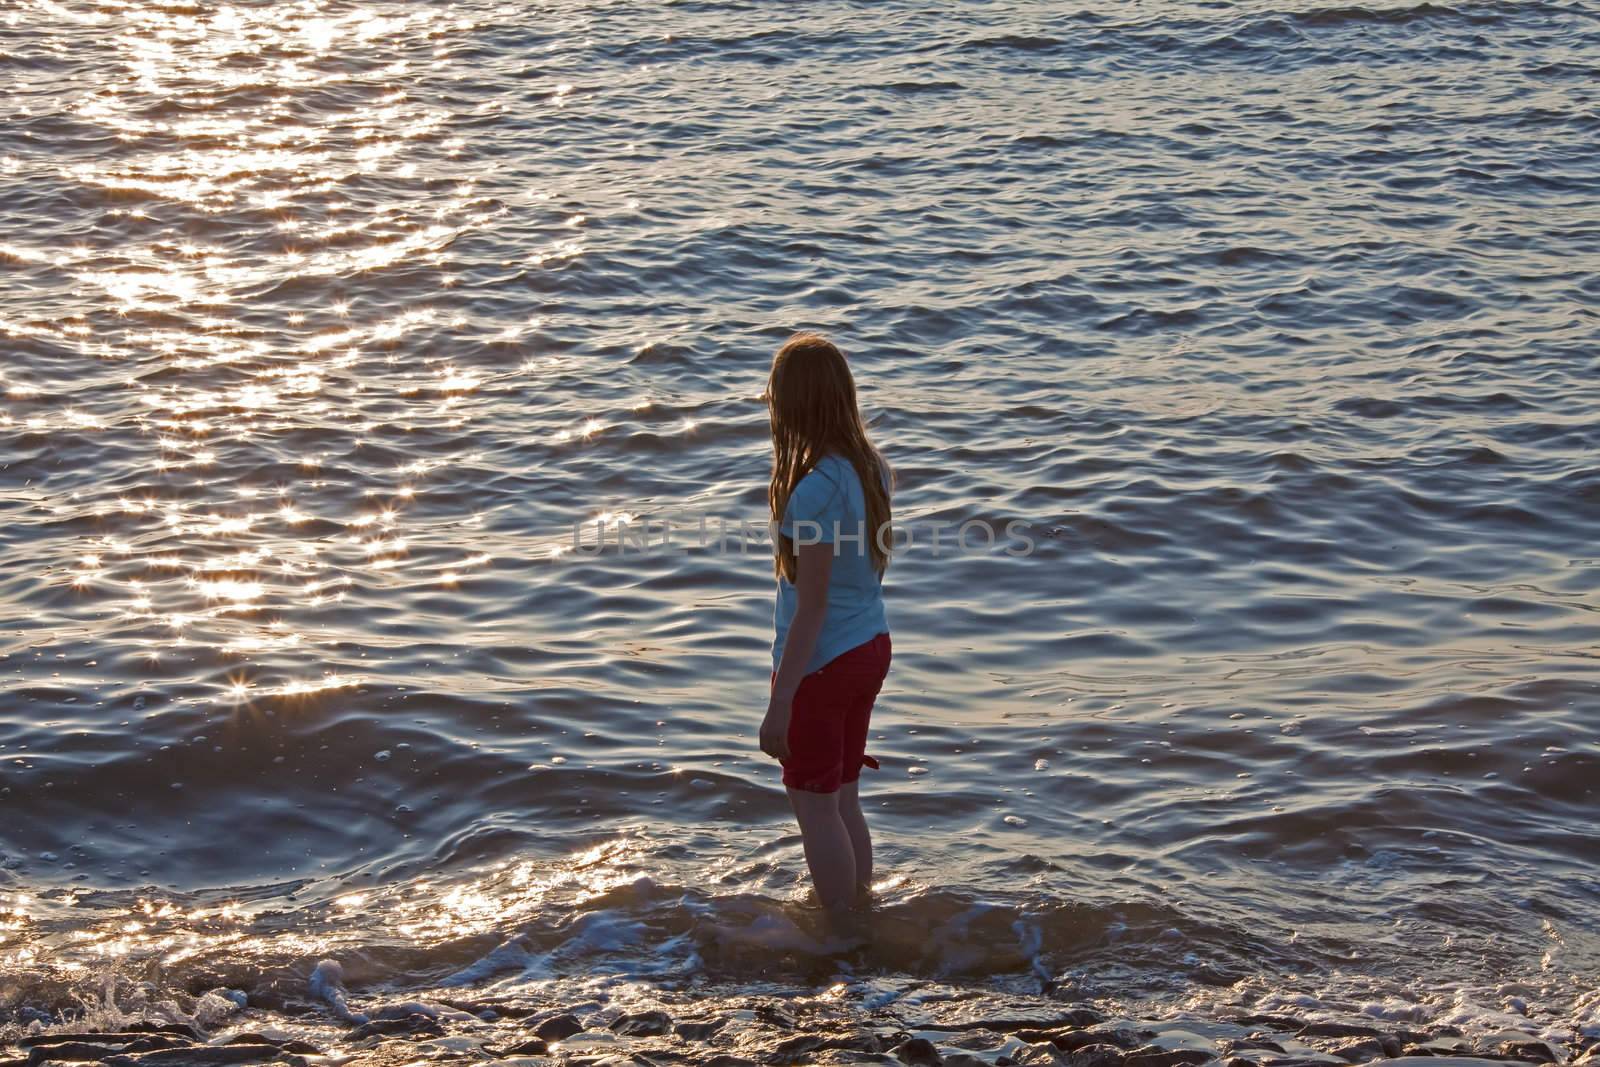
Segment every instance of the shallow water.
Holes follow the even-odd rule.
[[[50,1004],[111,972],[186,986],[233,984],[268,1002],[326,955],[341,959],[352,987],[719,982],[931,979],[1128,1003],[1321,1007],[1490,1027],[1521,1003],[1540,1027],[1600,1026],[1597,809],[1600,472],[1595,377],[1599,18],[1584,4],[1026,3],[923,5],[243,3],[19,0],[1,13],[0,290],[0,673],[0,955],[7,1005]],[[763,548],[699,543],[697,522],[764,522],[764,370],[776,345],[801,326],[828,331],[850,355],[908,525],[1023,522],[1031,552],[911,546],[889,574],[895,664],[875,718],[869,804],[882,864],[874,946],[840,956],[803,905],[804,867],[774,770],[754,743],[768,672],[772,576]],[[674,550],[590,552],[596,518],[675,520]]]

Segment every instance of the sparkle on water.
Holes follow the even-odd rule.
[[[61,134],[5,140],[0,175],[48,225],[0,237],[0,266],[27,280],[0,303],[0,428],[34,450],[33,471],[94,460],[93,478],[7,482],[0,500],[47,532],[16,550],[19,646],[31,714],[60,751],[0,737],[3,759],[35,797],[98,789],[93,834],[123,865],[94,888],[72,852],[0,885],[0,965],[96,975],[108,960],[301,959],[404,942],[468,969],[488,938],[605,900],[637,901],[661,927],[716,905],[771,931],[755,899],[791,898],[801,866],[768,765],[752,768],[766,620],[748,593],[771,569],[592,565],[584,548],[670,506],[762,502],[760,367],[777,323],[824,323],[860,339],[921,509],[1034,510],[1050,520],[1036,570],[896,567],[911,640],[896,642],[895,692],[920,716],[884,745],[890,855],[884,942],[902,925],[907,971],[1038,969],[1028,938],[1055,937],[1061,960],[1084,947],[1077,905],[1110,899],[1090,940],[1111,944],[1142,920],[1149,954],[1126,968],[1185,989],[1214,958],[1261,964],[1238,988],[1370,950],[1401,976],[1424,940],[1457,974],[1523,975],[1532,956],[1558,1011],[1576,1012],[1567,976],[1595,958],[1566,818],[1596,749],[1574,695],[1591,656],[1594,564],[1555,508],[1474,497],[1465,516],[1446,507],[1498,473],[1525,497],[1568,479],[1578,507],[1592,498],[1592,402],[1569,386],[1591,291],[1542,257],[1586,226],[1521,239],[1570,190],[1575,125],[1507,129],[1506,114],[1560,115],[1575,46],[1525,25],[1543,58],[1502,64],[1505,99],[1454,54],[1417,56],[1421,99],[1387,111],[1395,70],[1345,61],[1276,66],[1295,52],[1227,59],[1233,33],[1427,40],[1437,29],[1286,2],[1299,20],[1252,5],[1128,4],[1130,53],[1039,71],[1072,42],[961,21],[982,8],[928,10],[916,26],[829,27],[816,42],[849,60],[796,82],[763,42],[705,12],[705,41],[647,29],[612,40],[609,5],[258,3],[14,0],[5,9],[8,113]],[[1444,191],[1425,188],[1430,123],[1485,155],[1538,151],[1532,193],[1495,160],[1462,162]],[[1424,909],[1406,876],[1479,885],[1489,864],[1525,891],[1465,890]],[[266,858],[236,881],[211,876],[217,840]],[[1019,2],[1017,20],[1041,10],[1091,37],[1111,15]],[[88,41],[107,59],[91,81],[57,76]],[[1480,804],[1473,790],[1521,767],[1507,805]],[[1276,152],[1307,173],[1266,205]],[[587,576],[581,595],[536,579],[560,565]],[[1199,48],[1212,67],[1166,67],[1167,45]],[[508,740],[500,709],[529,692],[527,722]],[[1257,925],[1280,934],[1281,972],[1251,938]],[[925,81],[923,63],[950,63],[963,81]],[[350,757],[368,739],[390,779]],[[673,4],[636,14],[681,29]],[[1418,428],[1458,418],[1459,442]],[[118,757],[129,783],[95,777]],[[676,816],[629,829],[640,810]],[[849,16],[899,19],[893,4]]]

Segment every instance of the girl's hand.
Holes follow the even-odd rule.
[[[775,694],[770,698],[768,709],[761,725],[759,736],[761,750],[766,754],[778,760],[787,759],[790,755],[787,737],[792,711],[792,700]]]

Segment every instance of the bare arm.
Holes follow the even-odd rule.
[[[791,716],[792,700],[816,646],[827,608],[827,593],[833,559],[834,545],[828,542],[797,544],[797,607],[788,630],[760,735],[761,749],[779,760],[788,757],[787,734]]]

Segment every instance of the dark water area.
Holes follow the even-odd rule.
[[[339,958],[352,990],[783,987],[849,975],[877,990],[920,981],[1159,1010],[1354,1012],[1385,1019],[1600,1036],[1600,547],[1600,201],[1600,12],[1584,3],[673,3],[17,1],[0,17],[0,902],[0,1012],[54,1006],[112,979],[263,992]],[[765,371],[777,344],[799,327],[828,332],[851,357],[874,435],[898,471],[897,517],[915,532],[887,579],[895,661],[875,715],[866,797],[880,852],[873,945],[841,961],[806,904],[806,871],[775,768],[755,745],[766,694],[774,580],[765,547],[699,540],[699,521],[765,523]],[[932,523],[1024,528],[1028,550],[929,544]],[[668,551],[618,547],[618,523],[673,522]]]

